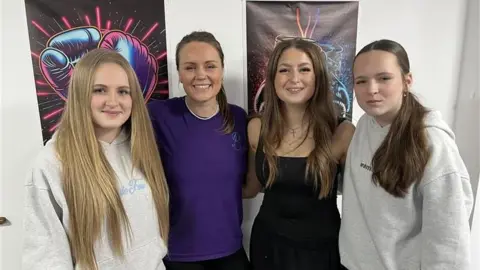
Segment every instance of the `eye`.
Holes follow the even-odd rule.
[[[310,68],[306,67],[302,68],[301,67],[300,72],[309,72],[312,70]]]
[[[130,93],[130,91],[125,89],[121,89],[120,91],[119,89],[119,93],[122,95],[129,95]]]
[[[192,66],[188,66],[184,69],[189,70],[191,70],[195,68]]]
[[[93,92],[96,93],[103,93],[105,90],[102,88],[94,88]]]
[[[382,77],[381,80],[386,81],[390,80],[392,78],[388,77]]]
[[[359,84],[365,83],[365,80],[359,80],[354,83],[358,85]]]
[[[286,68],[282,68],[277,71],[280,73],[288,72],[288,70]]]
[[[208,65],[207,68],[209,69],[213,69],[217,67],[214,65]]]

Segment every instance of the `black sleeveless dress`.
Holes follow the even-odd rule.
[[[337,190],[337,183],[336,181],[330,196],[322,199],[318,198],[319,190],[315,190],[311,179],[305,179],[305,173],[307,158],[299,157],[277,157],[278,174],[273,185],[265,190],[263,202],[253,224],[250,243],[250,259],[255,270],[331,270],[346,269],[341,267],[338,246],[338,238],[340,226],[340,214],[336,204]],[[257,177],[264,188],[268,179],[268,165],[263,150],[263,143],[260,139],[255,160]]]

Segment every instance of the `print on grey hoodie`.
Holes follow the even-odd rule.
[[[61,168],[54,147],[55,134],[42,150],[35,162],[26,184],[26,204],[24,225],[25,229],[22,269],[29,270],[57,269],[61,270],[80,269],[73,265],[67,234],[69,227],[69,213],[63,191],[60,172]],[[142,174],[135,170],[132,175],[132,167],[129,137],[123,131],[111,144],[100,142],[107,158],[118,177],[119,192],[132,229],[133,236],[128,246],[124,243],[125,261],[115,258],[108,242],[107,233],[104,225],[102,236],[95,244],[95,252],[98,266],[100,270],[165,270],[162,260],[168,250],[159,233],[155,209],[149,188]]]

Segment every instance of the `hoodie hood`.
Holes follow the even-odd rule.
[[[104,147],[112,146],[113,145],[117,145],[125,143],[129,139],[130,135],[127,131],[127,128],[123,127],[118,136],[110,143],[99,140],[100,144]]]
[[[455,140],[455,135],[453,131],[448,124],[444,121],[442,116],[440,112],[435,110],[431,111],[426,115],[424,120],[425,126],[428,130],[436,130],[444,133],[449,137],[454,140]]]
[[[99,140],[100,144],[104,147],[110,146],[112,145],[116,145],[124,143],[129,140],[130,136],[130,135],[127,130],[127,128],[123,127],[118,136],[110,143]],[[54,142],[57,140],[58,135],[58,131],[55,131],[52,135],[49,141],[49,143]]]

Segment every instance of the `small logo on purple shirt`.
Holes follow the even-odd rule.
[[[232,135],[232,139],[233,143],[232,144],[232,148],[233,148],[238,151],[242,149],[242,138],[239,132],[233,132]]]

